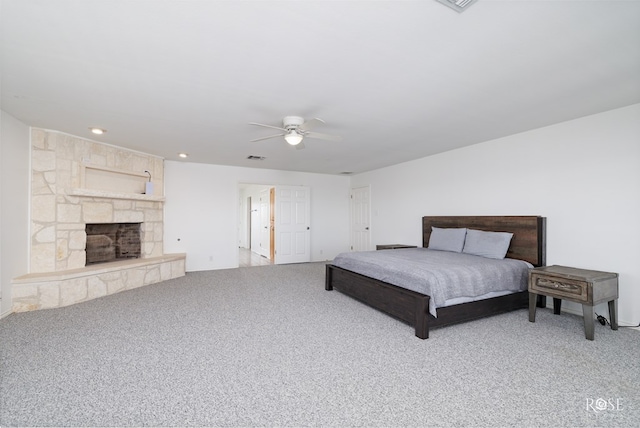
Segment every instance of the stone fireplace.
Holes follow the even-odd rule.
[[[32,162],[30,227],[31,233],[29,274],[13,279],[13,311],[22,311],[63,306],[184,275],[185,269],[185,254],[163,254],[163,159],[158,157],[103,144],[57,132],[33,128],[31,134],[31,158]],[[134,232],[130,229],[112,232],[106,224],[130,224],[138,238],[132,238]],[[145,188],[150,174],[153,179],[155,194],[145,194]],[[137,239],[135,251],[121,244]],[[94,244],[98,245],[99,251],[86,249]],[[100,233],[91,232],[96,228],[106,227]]]

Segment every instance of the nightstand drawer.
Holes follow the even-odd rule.
[[[589,288],[588,283],[584,281],[574,280],[546,275],[539,275],[534,273],[531,277],[530,287],[530,291],[539,292],[543,294],[548,293],[553,293],[554,296],[568,298],[574,300],[588,302],[589,300],[588,292]]]
[[[376,245],[376,250],[401,249],[416,248],[418,247],[414,245],[398,244],[384,244],[380,245]]]

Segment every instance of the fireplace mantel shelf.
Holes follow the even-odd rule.
[[[81,196],[97,198],[115,199],[136,200],[146,201],[163,202],[165,201],[165,197],[144,194],[126,193],[121,193],[101,190],[85,189],[81,189],[79,188],[71,190],[69,194],[73,196]]]

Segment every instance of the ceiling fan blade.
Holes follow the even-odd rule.
[[[302,142],[298,143],[298,144],[294,146],[296,150],[304,149],[305,147],[304,143]]]
[[[314,119],[309,120],[304,123],[300,125],[299,129],[306,131],[310,130],[316,127],[316,126],[325,124],[324,120],[318,118],[314,118]]]
[[[260,141],[273,138],[278,137],[284,136],[285,135],[284,133],[282,134],[272,135],[270,136],[259,138],[251,140],[249,141],[252,142]]]
[[[309,133],[305,133],[305,137],[313,138],[318,139],[338,142],[342,141],[342,137],[340,136],[326,134],[313,132],[307,132]]]
[[[254,125],[264,127],[271,128],[279,130],[286,131],[286,129],[285,128],[269,125],[257,123],[251,122],[250,125]]]

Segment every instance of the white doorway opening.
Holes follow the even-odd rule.
[[[268,185],[256,184],[239,184],[239,206],[238,243],[241,256],[240,260],[250,264],[251,257],[259,256],[276,264],[311,262],[310,234],[310,188],[302,186]],[[265,264],[261,259],[259,265]]]

